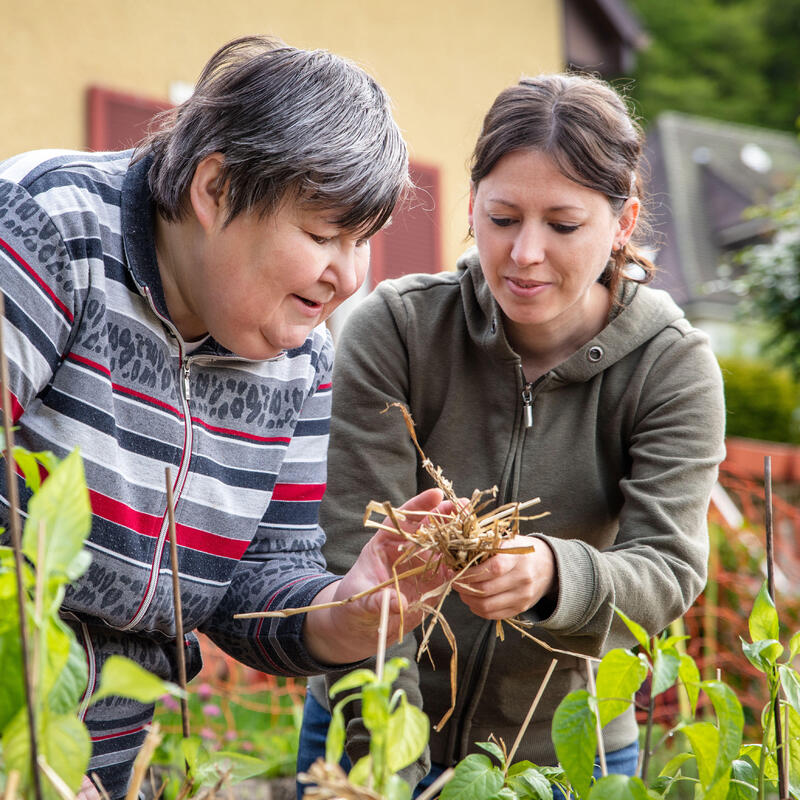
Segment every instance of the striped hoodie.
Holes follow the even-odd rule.
[[[78,446],[83,459],[94,518],[87,546],[93,558],[87,573],[67,590],[62,613],[76,631],[86,651],[90,677],[82,711],[94,743],[90,771],[96,771],[112,798],[124,795],[132,763],[154,709],[115,697],[86,708],[103,662],[112,653],[126,654],[163,678],[175,679],[173,598],[164,467],[170,468],[175,507],[184,631],[199,629],[238,659],[262,671],[301,676],[326,670],[309,655],[302,640],[303,615],[271,620],[233,620],[234,613],[303,606],[336,577],[325,571],[317,510],[325,488],[333,345],[323,325],[313,331],[303,346],[266,361],[243,360],[209,338],[191,353],[170,321],[160,282],[153,237],[154,208],[147,184],[148,159],[131,164],[132,151],[94,154],[39,150],[0,163],[0,265],[6,310],[5,335],[17,443],[31,450],[50,450],[62,457]],[[190,632],[185,641],[190,678],[200,668],[197,640]],[[8,495],[4,471],[0,480],[0,523],[7,527]],[[18,479],[22,509],[30,494]]]

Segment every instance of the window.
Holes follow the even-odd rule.
[[[126,149],[134,145],[146,134],[148,126],[154,115],[171,107],[169,101],[160,101],[109,89],[94,86],[89,88],[87,97],[88,147],[93,151]]]

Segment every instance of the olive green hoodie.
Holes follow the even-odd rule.
[[[608,325],[574,354],[531,385],[525,382],[520,360],[505,338],[501,312],[487,287],[474,249],[461,258],[458,272],[411,276],[382,283],[351,315],[337,350],[327,492],[321,519],[329,540],[324,551],[332,571],[346,571],[369,536],[361,526],[365,506],[371,499],[398,504],[430,485],[398,411],[379,413],[396,400],[409,405],[422,449],[462,496],[497,485],[497,503],[539,497],[549,517],[522,524],[522,531],[546,539],[556,556],[558,599],[527,611],[534,635],[561,649],[598,656],[615,647],[630,647],[634,640],[612,612],[615,605],[654,635],[684,613],[704,587],[708,544],[706,518],[709,497],[723,456],[724,416],[721,374],[704,334],[690,325],[668,294],[626,281]],[[456,636],[458,652],[458,695],[455,713],[440,733],[431,732],[430,754],[433,761],[451,765],[493,734],[512,744],[554,654],[507,628],[504,642],[495,637],[495,624],[473,615],[454,592],[443,611]],[[516,756],[544,765],[556,763],[550,732],[553,712],[566,693],[587,684],[585,660],[559,654],[558,665]],[[439,632],[431,643],[435,670],[427,657],[401,679],[408,692],[436,723],[450,706],[449,645]],[[632,710],[611,722],[603,732],[607,752],[633,743],[638,732]],[[349,721],[347,751],[353,760],[366,753],[367,744],[358,719]],[[413,635],[397,651],[414,658]],[[315,679],[311,691],[324,702],[322,679]],[[417,780],[425,767],[421,764],[405,776]]]

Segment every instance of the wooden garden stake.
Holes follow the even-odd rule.
[[[506,760],[506,764],[511,766],[513,759],[536,709],[547,685],[558,662],[557,658],[553,658],[534,699],[528,711],[511,749]],[[589,668],[591,669],[590,663]]]
[[[387,589],[383,591],[381,599],[381,610],[379,628],[379,633],[378,648],[376,658],[376,674],[379,681],[382,680],[385,662],[389,609],[390,593]]]
[[[429,800],[434,797],[439,790],[448,782],[454,773],[454,768],[450,767],[443,771],[440,775],[432,784],[417,797],[417,800]]]
[[[147,735],[141,748],[134,761],[133,772],[125,800],[138,800],[140,789],[155,751],[163,738],[160,731],[160,727],[157,722],[153,722],[149,728]]]
[[[179,684],[183,694],[180,700],[182,724],[182,732],[185,739],[190,736],[187,688],[184,637],[180,585],[173,497],[170,467],[165,467],[165,475],[169,529],[171,562],[176,638],[176,650],[178,669]]]
[[[38,761],[39,767],[62,800],[76,800],[76,796],[69,787],[53,768],[48,763],[43,755],[38,755]]]
[[[766,554],[767,564],[767,587],[770,598],[775,606],[774,565],[774,542],[772,504],[772,489],[771,456],[764,456],[765,511]],[[775,733],[775,748],[778,771],[779,798],[788,798],[787,779],[783,755],[783,742],[780,709],[780,699],[779,694],[775,698],[773,710]]]
[[[7,777],[6,785],[4,795],[4,800],[16,800],[16,794],[20,779],[20,774],[18,770],[11,770]]]
[[[15,564],[16,584],[20,629],[22,670],[28,720],[29,740],[32,780],[36,800],[42,800],[42,791],[38,763],[38,750],[37,746],[32,677],[28,648],[27,619],[25,609],[25,593],[23,579],[22,539],[19,516],[19,500],[13,453],[14,441],[10,393],[8,388],[9,382],[9,372],[4,343],[3,323],[5,319],[4,308],[4,295],[0,292],[0,381],[2,385],[2,404],[6,451],[5,467],[8,491],[9,519]]]
[[[597,740],[597,745],[601,771],[601,776],[604,777],[608,775],[604,746],[602,735],[602,728],[600,722],[599,712],[595,717]],[[587,681],[590,694],[596,697],[596,688],[591,659],[585,659],[587,674]]]

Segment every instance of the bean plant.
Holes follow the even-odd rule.
[[[90,553],[83,547],[91,526],[91,510],[80,456],[76,450],[61,461],[49,452],[32,453],[18,447],[13,449],[15,461],[32,493],[26,515],[22,539],[23,563],[23,602],[27,626],[35,738],[40,763],[46,762],[39,775],[42,797],[47,800],[64,796],[46,775],[55,773],[73,793],[80,786],[91,755],[91,739],[77,712],[88,681],[85,655],[71,628],[60,617],[59,611],[68,584],[82,575],[90,563]],[[8,777],[14,770],[21,776],[17,792],[22,799],[35,797],[28,716],[23,677],[20,620],[14,552],[10,546],[0,546],[0,743],[0,794],[4,793]],[[110,695],[121,695],[149,703],[168,691],[179,693],[178,688],[161,680],[127,659],[116,656],[107,659],[92,703]]]
[[[685,637],[666,634],[651,639],[640,625],[616,610],[637,641],[638,650],[613,649],[599,663],[594,694],[582,689],[569,693],[558,706],[552,724],[552,738],[559,761],[559,768],[540,767],[527,761],[508,765],[503,742],[490,742],[477,745],[495,757],[496,764],[483,754],[471,754],[456,766],[454,777],[442,792],[441,800],[552,800],[554,786],[575,800],[651,800],[676,796],[680,784],[690,784],[694,800],[765,800],[778,794],[779,761],[785,768],[787,796],[800,799],[800,677],[791,662],[800,651],[800,631],[791,637],[787,657],[781,662],[785,650],[779,639],[779,618],[765,583],[756,597],[749,619],[750,640],[741,642],[749,662],[764,674],[769,693],[761,718],[762,737],[760,742],[743,744],[744,715],[736,693],[721,680],[702,680],[696,663],[680,646]],[[639,775],[606,775],[594,779],[597,756],[597,730],[625,711],[634,702],[633,697],[649,677],[650,711],[644,733]],[[652,744],[652,699],[679,683],[688,694],[690,715],[676,724],[663,740],[682,734],[686,745],[684,751],[670,759],[653,779],[648,776]],[[784,723],[780,747],[776,745],[775,715]]]

